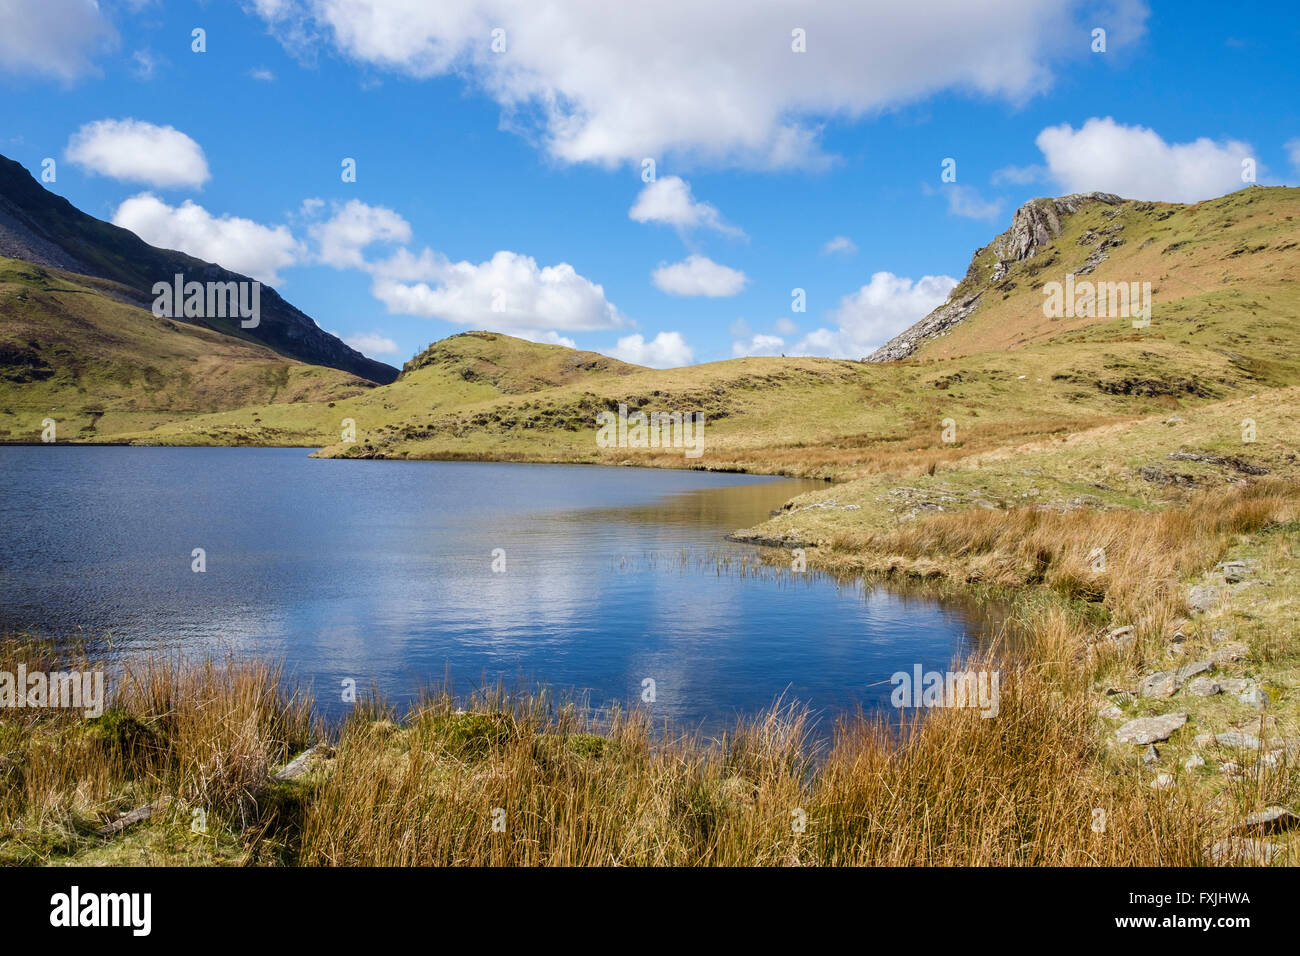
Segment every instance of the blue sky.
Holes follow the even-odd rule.
[[[470,328],[491,328],[662,366],[774,353],[859,357],[940,303],[977,248],[1007,226],[1014,208],[1030,197],[1101,188],[1140,200],[1195,201],[1243,188],[1243,159],[1263,184],[1300,182],[1300,11],[1285,1],[1241,9],[1216,3],[918,0],[899,9],[858,2],[677,2],[636,6],[586,1],[251,0],[236,2],[9,0],[0,5],[0,151],[39,175],[46,157],[56,160],[54,190],[91,214],[274,284],[288,300],[372,357],[398,365],[434,340]],[[342,181],[342,159],[356,159],[356,182]],[[943,160],[956,160],[956,182],[943,181]],[[194,52],[193,29],[205,30],[205,51]],[[806,311],[796,311],[793,289],[805,290]],[[643,177],[643,159],[655,160],[653,183]]]

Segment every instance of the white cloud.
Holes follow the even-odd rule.
[[[152,80],[159,67],[166,63],[165,59],[157,56],[150,49],[136,50],[132,55],[133,66],[132,71],[137,78],[143,80]]]
[[[699,227],[710,228],[728,235],[743,236],[743,231],[724,222],[718,210],[711,204],[694,200],[690,185],[677,176],[667,176],[656,180],[643,188],[629,212],[629,217],[635,221],[643,223],[651,222],[671,225],[681,230],[687,230]]]
[[[1242,188],[1242,159],[1259,157],[1248,143],[1232,140],[1217,142],[1203,137],[1189,143],[1169,144],[1150,128],[1120,125],[1111,118],[1094,118],[1088,119],[1078,131],[1067,123],[1044,129],[1035,140],[1045,159],[1051,176],[1064,192],[1109,191],[1126,198],[1152,201],[1193,202],[1215,197]]]
[[[135,233],[146,242],[159,247],[178,250],[270,284],[279,283],[279,270],[302,261],[305,251],[286,226],[268,227],[244,218],[214,215],[188,199],[178,207],[171,206],[147,192],[125,200],[113,216],[113,223]]]
[[[262,67],[258,67],[250,70],[248,75],[253,79],[262,82],[273,82],[276,78],[274,73],[269,69]]]
[[[620,338],[616,347],[609,353],[614,357],[629,363],[656,368],[673,368],[690,364],[693,358],[693,349],[688,346],[679,332],[659,332],[654,339],[647,342],[641,334],[635,334]]]
[[[359,333],[342,339],[346,344],[368,356],[373,358],[377,356],[401,356],[401,350],[395,341],[378,333]]]
[[[320,38],[360,63],[421,79],[456,72],[478,85],[502,107],[505,124],[536,137],[550,154],[564,161],[614,164],[676,152],[710,162],[773,167],[825,164],[819,138],[826,121],[858,117],[951,90],[1018,103],[1050,86],[1054,68],[1087,55],[1085,40],[1096,11],[1088,0],[944,0],[905,4],[865,3],[860,0],[772,0],[758,5],[750,0],[664,0],[651,4],[577,0],[560,4],[521,0],[448,0],[435,4],[409,0],[254,0],[254,5],[288,48],[309,57]],[[1115,0],[1107,5],[1108,46],[1113,52],[1142,32],[1146,11],[1143,0]],[[491,52],[492,29],[505,28],[506,53]],[[792,52],[792,28],[806,30],[806,53]]]
[[[858,248],[854,242],[848,237],[842,235],[833,237],[824,244],[821,251],[823,255],[839,254],[850,255],[856,254]]]
[[[996,218],[1001,211],[1002,204],[1000,200],[987,201],[982,198],[977,190],[972,187],[956,184],[948,184],[941,188],[946,197],[950,214],[978,220],[990,220]]]
[[[785,340],[781,337],[759,333],[754,335],[750,339],[734,341],[732,345],[732,353],[734,357],[755,356],[774,356],[783,354],[785,350]]]
[[[39,73],[67,81],[94,71],[93,56],[116,42],[118,36],[94,0],[5,0],[0,6],[0,69],[14,73]]]
[[[738,294],[744,287],[748,280],[743,272],[719,264],[702,255],[694,254],[681,262],[668,265],[662,265],[652,273],[653,284],[662,291],[672,295],[685,296],[727,297]]]
[[[567,262],[540,268],[533,258],[502,249],[485,263],[452,262],[440,253],[427,249],[417,257],[404,250],[384,261],[367,266],[375,276],[372,293],[394,313],[437,318],[474,328],[517,334],[540,329],[591,330],[624,327],[627,319],[605,297],[603,287],[582,276]]]
[[[950,276],[926,276],[916,281],[881,270],[873,275],[870,281],[855,293],[843,297],[832,317],[837,329],[820,328],[806,335],[791,351],[795,354],[859,359],[943,303],[958,281]]]
[[[552,330],[544,332],[536,332],[520,331],[515,334],[519,337],[524,338],[538,343],[558,345],[573,349],[578,348],[575,340],[569,337],[563,336]]]
[[[793,335],[798,333],[799,329],[798,325],[788,318],[783,317],[777,319],[774,324],[775,330],[783,335]]]
[[[994,186],[998,186],[1006,184],[1019,185],[1027,185],[1044,181],[1048,176],[1048,171],[1044,166],[1033,164],[1022,167],[1012,166],[1001,167],[992,174],[991,181]]]
[[[1300,137],[1289,139],[1284,145],[1290,162],[1294,170],[1300,173]]]
[[[321,262],[339,268],[367,268],[361,251],[377,242],[409,242],[412,234],[410,225],[401,215],[386,207],[369,205],[354,199],[340,205],[335,203],[333,215],[327,220],[310,226],[308,232],[318,245],[318,257]],[[304,214],[310,215],[322,208],[321,200],[305,200],[302,207]]]
[[[142,182],[157,188],[199,186],[211,177],[203,150],[192,138],[170,126],[160,126],[133,119],[116,120],[106,119],[83,125],[70,139],[65,152],[67,159],[91,172],[121,180]]]

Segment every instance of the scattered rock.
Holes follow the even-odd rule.
[[[1215,735],[1215,741],[1218,745],[1226,748],[1259,750],[1263,746],[1258,737],[1239,731],[1231,731]]]
[[[1127,722],[1115,731],[1115,737],[1119,742],[1143,745],[1165,740],[1187,723],[1187,716],[1184,712],[1151,717],[1137,718]]]
[[[1183,766],[1185,770],[1190,771],[1204,767],[1206,762],[1202,756],[1198,754],[1194,754],[1184,762]]]
[[[1144,765],[1151,766],[1159,761],[1159,752],[1155,746],[1151,743],[1143,753],[1141,758]]]
[[[1133,624],[1113,629],[1107,634],[1105,639],[1116,647],[1120,652],[1126,652],[1134,647],[1136,642],[1136,632]]]
[[[1247,816],[1234,827],[1235,832],[1275,833],[1291,829],[1300,824],[1300,816],[1283,807],[1275,805]]]
[[[1176,692],[1175,672],[1171,670],[1146,676],[1139,681],[1137,688],[1137,692],[1140,697],[1162,699],[1170,697]]]
[[[1249,656],[1249,649],[1245,644],[1234,642],[1225,645],[1210,654],[1209,660],[1215,664],[1229,663],[1244,659]]]
[[[1169,773],[1159,773],[1150,785],[1152,789],[1165,789],[1172,788],[1175,784],[1175,779],[1173,775]]]
[[[1233,761],[1222,763],[1220,770],[1225,776],[1234,777],[1241,775],[1240,767]]]
[[[1198,585],[1193,587],[1188,591],[1187,604],[1190,610],[1196,613],[1205,613],[1217,607],[1220,601],[1220,589],[1212,585]]]
[[[137,823],[148,819],[167,807],[172,801],[171,796],[164,796],[155,801],[123,814],[113,821],[97,830],[97,835],[103,837],[112,836],[124,829]]]
[[[1256,686],[1245,690],[1240,693],[1237,698],[1240,703],[1258,710],[1263,709],[1271,702],[1266,692]]]
[[[1220,683],[1211,678],[1205,677],[1198,677],[1190,682],[1187,686],[1187,692],[1196,696],[1201,696],[1205,697],[1217,695],[1222,689]]]
[[[1257,686],[1255,680],[1251,678],[1221,678],[1218,682],[1222,691],[1229,693],[1241,693],[1253,687]]]
[[[1103,718],[1110,719],[1122,719],[1125,713],[1118,707],[1112,704],[1108,705],[1103,705],[1098,711],[1098,715]]]

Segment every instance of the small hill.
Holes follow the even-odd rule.
[[[485,383],[503,394],[522,394],[604,375],[627,375],[645,369],[594,352],[575,350],[562,346],[537,343],[498,333],[475,331],[454,335],[434,343],[403,366],[402,378],[408,380],[429,369],[459,377],[464,381]]]
[[[131,232],[85,214],[64,199],[49,192],[19,164],[0,155],[0,256],[111,282],[105,290],[147,310],[152,304],[154,283],[171,282],[178,273],[187,281],[210,282],[252,281],[247,277],[177,251],[155,248]],[[267,346],[284,356],[304,363],[334,368],[382,385],[396,378],[398,370],[368,358],[318,327],[315,322],[264,284],[261,293],[259,326],[244,330],[237,319],[179,319],[175,321],[200,325],[222,334]]]

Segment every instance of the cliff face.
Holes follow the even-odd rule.
[[[907,358],[927,341],[942,336],[972,315],[989,289],[1007,277],[1012,264],[1031,259],[1062,234],[1065,220],[1092,202],[1117,207],[1126,201],[1110,193],[1092,192],[1055,198],[1037,198],[1026,203],[1014,212],[1011,227],[975,253],[966,275],[944,304],[873,352],[865,361],[886,362]],[[1078,274],[1086,274],[1104,259],[1110,240],[1103,240],[1089,259],[1091,266],[1078,269]],[[995,260],[987,280],[981,280],[982,264],[990,258]]]
[[[115,291],[126,301],[149,309],[153,301],[152,287],[157,281],[171,282],[178,273],[188,281],[243,282],[252,279],[177,251],[154,248],[131,232],[81,212],[64,199],[47,191],[19,164],[0,155],[0,256],[113,281],[121,286]],[[281,298],[272,288],[262,285],[260,324],[255,328],[241,329],[238,319],[177,319],[266,345],[283,355],[307,363],[342,370],[382,385],[395,380],[398,370],[369,358],[322,330],[312,319]]]

